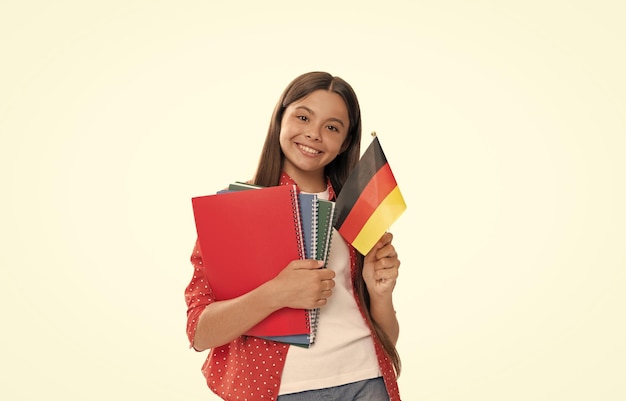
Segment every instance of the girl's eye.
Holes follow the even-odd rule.
[[[329,125],[328,127],[327,125],[327,129],[329,129],[329,130],[334,132],[338,132],[338,130],[336,126]]]
[[[303,115],[300,115],[296,117],[298,118],[298,119],[302,121],[308,121],[308,117]]]

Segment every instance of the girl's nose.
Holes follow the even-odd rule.
[[[319,141],[321,138],[321,136],[318,129],[314,128],[312,128],[307,132],[306,137],[314,141]]]

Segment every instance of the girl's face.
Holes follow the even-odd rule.
[[[286,173],[295,180],[303,191],[310,192],[319,192],[326,189],[326,180],[324,176],[324,167],[330,163],[344,148],[349,128],[349,120],[347,108],[341,96],[333,92],[325,90],[316,90],[307,96],[289,105],[286,109],[282,118],[280,136],[280,145],[285,157],[283,168]]]

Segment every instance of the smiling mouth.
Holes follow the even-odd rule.
[[[300,150],[308,154],[315,155],[322,153],[322,152],[317,150],[301,144],[297,144]]]

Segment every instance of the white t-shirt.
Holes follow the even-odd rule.
[[[333,229],[332,241],[327,266],[336,272],[334,292],[326,305],[320,308],[318,319],[318,328],[314,344],[309,349],[291,345],[287,354],[279,394],[285,394],[336,386],[381,376],[370,330],[366,324],[357,306],[352,288],[350,266],[350,258],[348,246],[338,232]],[[328,199],[328,192],[317,194],[320,199]]]

